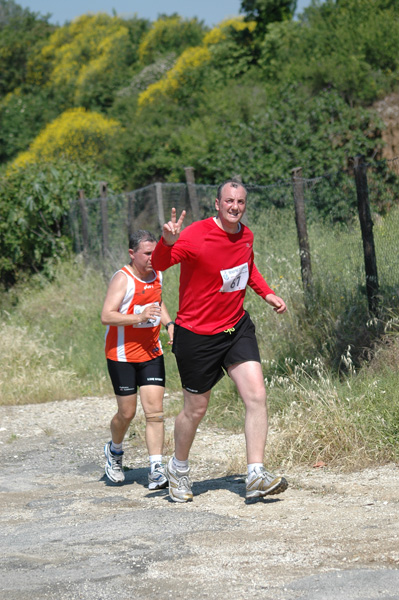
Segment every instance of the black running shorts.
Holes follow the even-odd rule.
[[[165,387],[165,376],[164,357],[162,355],[151,360],[139,363],[113,361],[107,358],[107,364],[109,373],[115,394],[119,396],[123,396],[132,395],[137,393],[137,387],[152,385]]]
[[[230,366],[237,363],[251,361],[261,362],[255,331],[255,327],[246,311],[244,315],[234,327],[227,331],[211,335],[196,334],[185,328],[175,325],[173,347],[172,351],[175,355],[183,388],[192,393],[201,394],[211,389],[219,381]]]

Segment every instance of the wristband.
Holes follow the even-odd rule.
[[[170,325],[175,325],[175,322],[173,321],[168,322],[165,326],[165,328],[167,331]]]

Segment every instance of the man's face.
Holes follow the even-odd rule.
[[[140,243],[138,249],[134,252],[133,250],[129,250],[129,254],[131,258],[133,267],[137,272],[140,276],[146,275],[152,272],[151,256],[155,248],[156,242],[145,241]]]
[[[223,224],[232,226],[238,224],[245,212],[246,206],[246,190],[241,186],[235,187],[230,184],[226,184],[222,189],[221,198],[220,200],[216,199],[215,202],[216,209],[218,212],[218,217]]]

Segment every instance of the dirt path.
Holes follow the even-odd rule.
[[[109,439],[109,422],[115,407],[112,397],[16,407],[0,407],[1,502],[1,534],[0,590],[6,600],[80,599],[84,600],[212,598],[279,600],[399,599],[399,469],[392,465],[348,475],[327,470],[310,469],[285,473],[291,487],[282,495],[249,504],[245,502],[243,476],[227,474],[235,456],[244,450],[243,437],[200,427],[191,456],[194,502],[181,505],[170,502],[165,491],[148,492],[147,486],[147,456],[141,439],[132,438],[126,446],[127,482],[122,486],[109,486],[103,476],[103,443]],[[173,420],[167,420],[167,436],[170,440]]]

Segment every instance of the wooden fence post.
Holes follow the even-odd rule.
[[[295,217],[298,237],[301,267],[301,271],[302,281],[305,293],[307,294],[312,291],[312,277],[310,253],[306,221],[304,197],[304,192],[302,174],[302,168],[298,168],[292,169],[291,173],[293,185],[293,190],[295,209]]]
[[[135,196],[135,192],[130,192],[128,195],[128,238],[133,233],[134,229],[134,210]]]
[[[85,197],[84,190],[80,189],[78,192],[78,200],[81,214],[82,222],[83,251],[84,257],[87,258],[89,249],[89,225],[88,218],[87,209],[85,201]]]
[[[156,183],[155,184],[155,188],[157,205],[158,215],[158,219],[161,231],[165,222],[163,203],[162,188],[162,184],[158,182]]]
[[[193,167],[184,167],[185,174],[188,193],[190,203],[193,215],[195,221],[200,219],[199,206],[198,200],[195,187],[195,182],[194,171]]]
[[[102,251],[103,257],[109,254],[109,232],[108,221],[107,198],[107,182],[100,182],[100,197],[101,201],[100,205],[101,209],[102,240]]]
[[[357,205],[362,235],[365,267],[366,279],[366,288],[369,310],[372,315],[376,315],[378,307],[378,297],[379,287],[376,256],[373,233],[373,222],[371,216],[369,201],[367,175],[367,165],[363,155],[357,155],[353,160],[353,164],[357,195]]]

